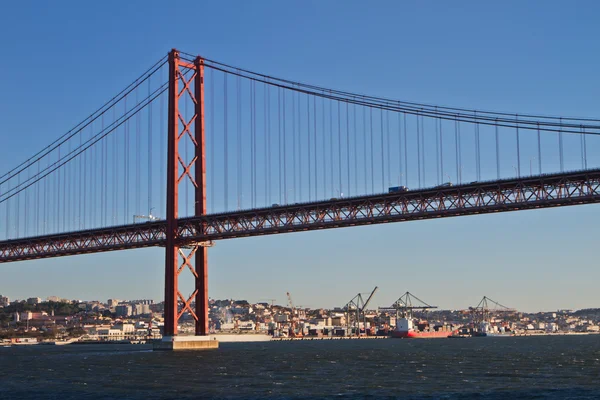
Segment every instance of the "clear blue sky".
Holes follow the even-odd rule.
[[[600,7],[595,1],[578,1],[575,6],[555,1],[485,3],[474,1],[456,3],[378,2],[365,7],[365,2],[221,2],[217,5],[203,3],[125,2],[108,1],[98,3],[64,2],[41,5],[34,1],[5,4],[0,19],[0,139],[0,173],[8,170],[76,124],[173,47],[257,71],[325,86],[407,100],[490,110],[576,116],[598,116],[599,27],[597,23]],[[210,297],[244,298],[253,301],[272,298],[283,304],[288,290],[297,304],[314,307],[342,305],[356,294],[380,286],[374,305],[388,305],[407,290],[443,308],[462,308],[476,304],[484,294],[508,306],[531,311],[600,306],[598,287],[600,275],[594,250],[600,219],[598,205],[482,216],[223,241],[210,251]],[[0,293],[14,298],[58,296],[83,299],[136,298],[163,299],[163,250],[152,249],[7,264],[0,268]]]

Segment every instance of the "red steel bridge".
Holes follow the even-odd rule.
[[[407,102],[335,90],[261,74],[174,50],[86,119],[16,167],[0,176],[0,263],[157,246],[165,247],[165,335],[176,335],[179,318],[187,312],[196,320],[196,335],[208,334],[208,249],[216,240],[364,225],[594,203],[600,202],[600,159],[596,159],[600,121],[590,118],[573,118],[480,111]],[[178,279],[187,269],[196,285],[189,297],[179,291]]]

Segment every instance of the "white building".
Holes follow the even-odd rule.
[[[590,332],[600,332],[600,326],[596,325],[588,325],[586,328],[587,331]]]
[[[137,303],[139,304],[135,304],[134,314],[137,315],[143,315],[150,314],[151,312],[150,306],[149,304]]]
[[[123,333],[120,329],[104,328],[102,329],[98,329],[97,332],[97,336],[102,340],[120,340],[124,339],[124,337]]]
[[[537,327],[538,330],[545,330],[546,328],[546,323],[542,322],[538,322]]]
[[[118,329],[119,330],[125,335],[130,335],[134,333],[136,329],[134,324],[126,323],[122,323],[124,324],[117,324],[113,326],[114,329]]]
[[[254,330],[256,326],[254,322],[252,321],[240,321],[238,325],[239,329],[242,330]]]

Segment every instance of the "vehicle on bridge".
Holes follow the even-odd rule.
[[[408,190],[408,188],[407,187],[402,185],[403,186],[389,187],[388,192],[389,193],[396,193],[407,192]]]

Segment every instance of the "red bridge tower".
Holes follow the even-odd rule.
[[[166,242],[164,332],[164,336],[175,336],[178,332],[178,322],[184,312],[188,311],[196,321],[195,334],[204,336],[208,334],[208,271],[207,248],[204,243],[182,244],[179,236],[178,223],[179,188],[183,184],[192,185],[195,195],[195,217],[206,214],[206,170],[205,147],[204,102],[204,60],[199,56],[191,63],[182,60],[177,50],[173,49],[169,54],[168,132],[167,183],[166,219],[167,223]],[[187,298],[180,292],[178,283],[181,272],[188,267],[195,279],[194,292]],[[194,104],[194,113],[189,119],[180,111],[179,104],[183,96],[189,96]],[[184,160],[184,152],[180,153],[180,143],[188,139],[196,150],[192,160]],[[195,310],[190,304],[195,299]],[[191,263],[195,257],[195,268]],[[191,73],[190,78],[185,77]]]

